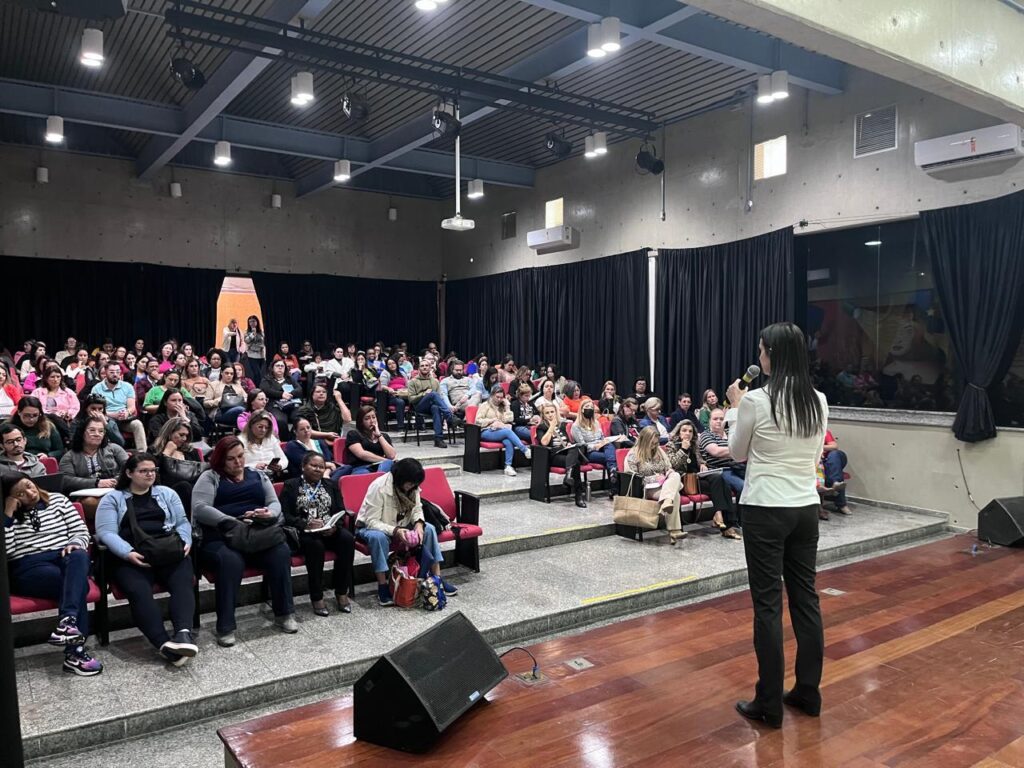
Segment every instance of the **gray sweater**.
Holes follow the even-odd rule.
[[[238,519],[219,511],[213,504],[222,477],[212,469],[202,473],[197,480],[192,493],[192,509],[193,537],[201,536],[201,525],[216,528],[222,521]],[[268,477],[262,473],[258,473],[261,479],[264,495],[263,505],[271,511],[279,523],[282,516],[282,509],[272,483]]]
[[[0,454],[0,478],[17,473],[22,473],[30,477],[35,477],[47,474],[45,468],[39,459],[35,454],[23,453],[24,462],[21,466],[17,466],[11,459],[4,455]]]
[[[121,447],[115,444],[109,444],[99,449],[96,456],[99,464],[99,475],[95,477],[90,469],[89,462],[84,453],[72,451],[64,454],[60,461],[60,471],[65,475],[63,483],[64,489],[68,492],[98,487],[98,480],[117,477],[128,458],[127,452]]]

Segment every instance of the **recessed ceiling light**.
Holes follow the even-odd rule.
[[[882,245],[882,240],[869,240],[864,243],[865,246],[873,247]]]
[[[225,141],[217,141],[215,147],[214,164],[221,167],[225,167],[231,164],[232,160],[231,155],[231,146],[229,142]]]
[[[95,68],[101,67],[104,61],[103,44],[103,35],[102,30],[94,28],[87,28],[83,30],[80,49],[80,63],[85,66]]]
[[[588,26],[588,32],[587,55],[592,58],[602,58],[606,56],[607,52],[602,46],[603,40],[600,22]]]
[[[349,159],[336,160],[335,165],[333,178],[335,182],[347,182],[351,177],[351,165]]]
[[[45,140],[50,143],[57,144],[64,142],[63,118],[56,116],[48,116],[46,123],[46,127]]]

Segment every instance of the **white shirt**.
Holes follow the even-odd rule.
[[[276,458],[280,460],[279,465],[281,470],[287,470],[288,460],[281,447],[276,435],[271,435],[264,439],[262,443],[249,445],[244,434],[240,434],[239,439],[245,448],[244,459],[246,468],[255,468],[257,464],[264,463],[268,465]]]
[[[821,403],[823,417],[819,431],[809,437],[788,434],[778,428],[772,418],[770,399],[765,388],[750,390],[740,401],[735,424],[730,431],[729,451],[736,462],[747,461],[744,489],[740,499],[742,504],[770,507],[801,507],[819,503],[819,498],[816,488],[816,469],[822,453],[828,413],[827,400],[821,392],[814,390]],[[780,412],[780,422],[786,423]]]

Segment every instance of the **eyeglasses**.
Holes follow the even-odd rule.
[[[12,446],[25,442],[25,438],[22,436],[18,437],[4,440],[2,444]]]
[[[136,469],[135,472],[136,473],[144,475],[154,475],[158,472],[155,468],[147,468],[143,469]]]

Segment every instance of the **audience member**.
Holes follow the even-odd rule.
[[[701,456],[708,467],[715,469],[723,469],[722,477],[727,486],[738,496],[742,493],[744,483],[745,465],[734,462],[729,449],[729,440],[724,428],[725,414],[721,408],[712,408],[709,417],[709,429],[699,435],[699,448]]]
[[[241,330],[236,319],[231,317],[227,326],[222,331],[221,349],[225,350],[227,361],[232,364],[238,362],[240,353],[244,352],[245,346]]]
[[[118,423],[121,429],[129,431],[133,435],[135,449],[144,452],[147,446],[145,430],[137,415],[134,388],[121,380],[121,371],[117,363],[113,364],[108,360],[102,368],[103,379],[94,386],[91,393],[103,396],[106,401],[107,415]]]
[[[167,421],[173,418],[179,418],[187,422],[191,429],[191,441],[200,441],[203,436],[203,429],[196,416],[186,404],[181,391],[169,387],[164,392],[156,412],[149,420],[148,429],[149,439],[155,439]]]
[[[567,422],[561,419],[555,406],[551,404],[546,404],[540,407],[541,422],[537,429],[537,444],[551,449],[550,466],[564,468],[563,484],[573,490],[575,505],[579,508],[586,508],[585,493],[585,483],[581,478],[580,465],[583,460],[581,449],[568,437]]]
[[[247,396],[241,385],[236,382],[236,374],[234,366],[228,365],[222,368],[218,380],[212,381],[209,394],[203,403],[216,424],[231,425],[236,424],[238,418],[245,410]]]
[[[610,423],[610,435],[615,436],[623,436],[622,440],[618,443],[618,447],[627,448],[633,447],[639,435],[640,425],[636,417],[638,407],[634,398],[628,396],[621,403],[617,413]]]
[[[64,435],[70,435],[70,424],[77,415],[80,409],[80,403],[76,394],[65,385],[63,373],[57,365],[52,365],[46,369],[41,385],[32,392],[32,396],[40,401],[44,413],[53,420]]]
[[[353,429],[348,432],[345,443],[348,455],[346,462],[351,468],[351,474],[366,474],[372,472],[388,472],[398,456],[389,434],[380,431],[377,418],[376,411],[372,406],[367,405],[360,408]]]
[[[280,442],[273,433],[273,417],[266,411],[254,411],[239,437],[245,449],[244,457],[246,468],[263,471],[275,480],[286,474],[289,460],[282,450]]]
[[[323,576],[325,555],[328,550],[335,553],[332,583],[337,609],[343,613],[352,613],[349,594],[354,553],[354,537],[341,520],[329,526],[330,519],[343,510],[342,500],[336,482],[322,482],[327,468],[323,455],[310,451],[299,460],[300,475],[285,482],[280,499],[284,524],[295,528],[299,534],[300,551],[304,558],[308,576],[310,601],[315,615],[325,616],[329,614],[324,598]]]
[[[662,401],[658,397],[650,396],[645,403],[645,417],[639,420],[639,425],[641,429],[650,426],[654,426],[659,434],[659,439],[662,444],[666,443],[668,439],[669,430],[668,422],[662,414]]]
[[[64,370],[66,377],[71,380],[73,386],[76,392],[80,394],[83,390],[85,382],[86,373],[89,368],[89,355],[87,350],[83,349],[79,349],[69,361]]]
[[[601,396],[598,403],[598,410],[601,415],[611,417],[615,415],[621,406],[621,398],[617,395],[616,386],[613,381],[609,380],[603,384]]]
[[[290,345],[286,342],[280,342],[278,351],[273,358],[273,362],[282,361],[285,365],[285,374],[294,384],[299,385],[302,372],[298,359],[290,350]]]
[[[97,537],[119,561],[112,567],[111,578],[126,595],[134,623],[163,659],[177,667],[181,666],[199,652],[191,631],[195,602],[192,560],[188,557],[192,546],[192,529],[179,496],[165,485],[157,485],[157,461],[153,455],[139,453],[127,460],[116,482],[116,490],[106,495],[100,503],[96,516]],[[154,586],[170,593],[169,610],[172,632],[166,631],[161,608],[154,598]]]
[[[513,391],[513,387],[518,388],[525,384],[531,391],[531,397],[536,393],[537,388],[532,379],[532,374],[530,368],[525,365],[521,365],[517,370],[515,383],[510,388],[510,392]]]
[[[65,491],[70,492],[88,489],[112,489],[121,470],[128,458],[127,452],[119,445],[110,443],[106,429],[106,420],[103,416],[92,415],[86,417],[72,439],[70,450],[61,457],[59,468],[64,475],[62,486]],[[95,516],[100,496],[80,498],[87,522],[92,522]]]
[[[3,476],[4,526],[11,594],[58,601],[58,622],[49,639],[49,644],[64,647],[64,670],[83,676],[100,674],[104,666],[87,651],[85,643],[88,633],[87,599],[91,564],[88,552],[90,537],[86,524],[67,497],[57,493],[49,493],[37,487],[27,475],[16,472]]]
[[[324,439],[316,437],[310,421],[301,411],[294,422],[293,439],[284,445],[283,449],[288,461],[287,475],[292,478],[298,477],[302,470],[303,458],[309,453],[315,453],[321,455],[324,459],[326,471],[331,478],[336,479],[332,476],[338,468],[331,458],[332,454],[331,447]]]
[[[504,475],[509,476],[516,476],[516,472],[512,465],[515,451],[519,450],[528,461],[531,457],[530,448],[515,432],[511,427],[515,418],[501,384],[492,385],[489,399],[480,406],[476,414],[475,424],[481,428],[481,441],[500,442],[504,445]]]
[[[512,355],[506,355],[497,371],[497,378],[499,383],[510,383],[516,380],[517,372],[517,367]]]
[[[560,418],[565,419],[568,411],[561,399],[555,391],[555,382],[549,379],[544,379],[542,382],[539,395],[534,398],[534,403],[537,408],[540,409],[547,405],[553,405],[559,413]]]
[[[572,427],[572,438],[584,451],[588,461],[605,467],[608,477],[610,498],[616,494],[618,482],[616,454],[616,444],[612,437],[605,437],[601,426],[597,418],[595,404],[585,396],[581,402],[578,416]]]
[[[464,417],[467,407],[479,405],[482,399],[478,391],[473,386],[476,380],[465,376],[465,366],[460,360],[452,360],[449,369],[449,376],[440,382],[440,393],[446,405],[448,410],[460,417]]]
[[[673,469],[668,457],[659,444],[660,438],[657,428],[649,425],[642,429],[635,446],[630,449],[624,460],[624,469],[638,477],[643,485],[645,497],[658,500],[660,515],[664,517],[671,545],[688,535],[682,528],[680,513],[680,496],[682,485],[679,473]]]
[[[296,384],[286,376],[286,365],[282,360],[273,362],[260,383],[260,389],[265,393],[269,400],[269,405],[267,409],[276,418],[278,425],[278,433],[285,437],[289,431],[288,419],[302,404],[302,390],[300,385]]]
[[[35,477],[47,474],[46,469],[36,454],[25,452],[26,440],[21,427],[9,422],[0,425],[0,445],[2,449],[0,456],[0,477],[5,477],[20,473],[30,477]]]
[[[237,437],[225,437],[219,441],[210,458],[211,469],[201,475],[193,492],[192,518],[200,527],[200,562],[214,574],[215,590],[217,643],[228,648],[236,643],[235,605],[246,564],[263,569],[270,592],[275,622],[285,633],[294,633],[299,630],[294,615],[289,548],[282,531],[280,536],[264,533],[280,525],[281,508],[271,481],[263,473],[245,467],[245,447]]]
[[[38,398],[26,395],[19,400],[15,412],[10,418],[8,423],[17,426],[26,440],[25,451],[36,455],[40,457],[49,456],[57,460],[64,454],[65,446],[60,434],[54,423],[43,415],[42,404]]]
[[[721,474],[707,474],[698,478],[698,490],[709,497],[714,511],[713,524],[726,538],[739,539],[739,520],[737,511],[727,487]],[[690,473],[707,472],[709,468],[698,456],[698,433],[694,422],[684,419],[673,428],[666,450],[673,468],[683,476]]]
[[[582,393],[581,388],[577,382],[573,380],[568,380],[565,384],[562,390],[562,402],[565,409],[564,417],[572,421],[577,419],[582,397]]]
[[[838,447],[838,443],[830,430],[826,430],[826,435],[823,448],[824,453],[822,458],[825,480],[825,488],[831,490],[834,494],[833,501],[837,512],[844,515],[851,515],[851,510],[847,501],[845,487],[844,470],[847,464],[847,455]]]
[[[408,402],[416,413],[422,416],[431,415],[433,422],[434,445],[438,448],[446,448],[447,444],[444,439],[443,423],[447,422],[450,426],[455,427],[461,426],[463,422],[450,411],[446,403],[439,393],[439,384],[436,378],[432,374],[429,361],[424,360],[420,362],[418,375],[412,378],[407,384],[407,389],[409,393]]]
[[[397,359],[389,356],[384,363],[385,367],[380,374],[379,381],[379,391],[384,393],[389,408],[394,408],[396,416],[397,428],[402,431],[405,426],[405,410],[408,393],[406,380],[398,365]]]
[[[72,422],[71,429],[72,436],[79,430],[87,417],[93,415],[101,417],[105,421],[107,437],[110,443],[125,447],[125,442],[117,423],[106,415],[106,400],[100,395],[87,395],[83,402],[83,406],[74,422]]]
[[[137,358],[141,358],[142,356],[146,355],[146,347],[144,339],[140,338],[136,338],[133,344],[133,350],[135,353]]]
[[[648,383],[646,377],[641,376],[636,379],[634,383],[634,391],[633,398],[637,403],[639,412],[644,414],[646,407],[646,401],[654,395],[648,391]]]
[[[191,507],[192,490],[198,478],[209,466],[202,459],[200,451],[191,445],[191,425],[185,418],[175,417],[168,420],[162,427],[151,446],[153,454],[156,457],[159,483],[175,491],[187,509]]]
[[[69,336],[66,341],[65,346],[62,350],[57,351],[54,356],[54,360],[58,366],[63,366],[69,358],[74,359],[78,351],[78,343],[74,336]]]
[[[210,394],[211,384],[209,379],[200,373],[200,361],[193,357],[186,361],[185,374],[180,387],[202,403]]]
[[[685,392],[677,396],[677,407],[670,415],[668,420],[669,428],[674,429],[681,421],[688,420],[693,424],[699,434],[703,429],[700,423],[697,412],[693,408],[693,400],[690,394]]]
[[[144,412],[152,414],[156,413],[167,390],[171,389],[180,390],[181,378],[180,374],[175,370],[172,369],[163,374],[159,383],[154,385],[148,389],[142,408]]]
[[[719,407],[718,397],[715,391],[709,388],[704,391],[701,401],[701,407],[698,413],[698,419],[701,426],[701,432],[708,429],[712,410]]]
[[[146,406],[149,392],[160,383],[161,376],[159,372],[159,363],[154,359],[147,359],[144,373],[136,378],[133,384],[135,391],[137,403],[142,403],[142,410],[147,413]]]
[[[168,341],[162,344],[157,356],[159,372],[164,374],[173,369],[174,365],[175,350],[174,345]]]
[[[554,393],[560,393],[563,389],[566,382],[565,377],[560,375],[557,366],[550,363],[542,367],[544,372],[541,387],[543,390],[543,380],[551,381],[554,386]],[[564,414],[562,414],[564,419]]]
[[[445,594],[454,595],[458,590],[441,578],[440,566],[443,558],[437,538],[436,529],[424,519],[419,489],[426,475],[422,466],[416,459],[406,458],[396,462],[390,472],[383,474],[370,484],[360,508],[356,523],[356,538],[363,542],[370,551],[371,563],[378,585],[378,601],[383,606],[393,605],[393,597],[387,582],[388,568],[387,557],[393,541],[407,551],[420,545],[419,575],[424,578],[428,572],[439,579]],[[429,362],[422,361],[420,370],[429,373]]]
[[[248,317],[246,334],[244,335],[245,355],[244,361],[247,367],[249,377],[254,381],[259,381],[263,378],[266,354],[264,335],[259,318],[255,315]]]
[[[340,436],[348,411],[347,407],[340,411],[338,404],[329,399],[328,385],[323,383],[314,383],[311,388],[309,401],[301,406],[297,412],[297,418],[305,418],[310,422],[312,429],[312,438],[324,440],[331,446]]]
[[[56,365],[51,359],[44,355],[37,357],[30,373],[22,379],[22,387],[25,392],[30,392],[44,385],[45,377],[45,373],[47,369]]]
[[[5,365],[0,364],[0,419],[4,419],[10,416],[14,411],[22,395],[22,391],[15,381],[10,375],[8,369]]]
[[[235,380],[243,389],[247,395],[256,387],[255,383],[248,376],[244,365],[240,362],[231,364],[235,371]]]
[[[532,441],[532,433],[531,428],[539,425],[541,421],[539,411],[530,401],[533,391],[529,384],[519,383],[518,389],[515,393],[515,399],[510,403],[513,417],[513,430],[520,439],[527,444]],[[510,386],[516,386],[515,382]]]
[[[257,412],[266,412],[267,406],[269,401],[265,393],[258,389],[253,389],[247,396],[247,403],[246,410],[239,414],[236,425],[239,432],[244,432],[251,417]],[[274,434],[278,434],[278,423],[276,419],[272,417],[272,425]]]

